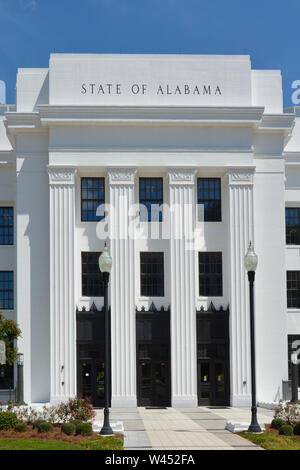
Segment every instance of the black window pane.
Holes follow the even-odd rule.
[[[104,294],[103,279],[102,274],[100,270],[98,261],[101,254],[101,252],[82,252],[82,295],[90,297],[102,297]]]
[[[222,296],[223,287],[222,286],[222,253],[218,252],[199,252],[199,296]]]
[[[300,308],[300,271],[287,271],[287,307],[290,308]]]
[[[150,296],[152,297],[159,296],[157,297],[164,296],[164,254],[155,252],[141,252],[140,255],[141,286],[141,296]]]
[[[300,346],[299,345],[300,343],[293,348],[293,343],[296,341],[300,341],[300,335],[288,335],[288,377],[290,381],[292,378],[292,371],[291,354],[299,349]],[[300,364],[298,364],[298,387],[300,387]]]
[[[14,242],[14,231],[13,212],[13,208],[11,207],[0,207],[0,245],[12,245]]]
[[[198,178],[197,184],[198,198],[198,206],[199,220],[208,222],[215,221],[221,221],[221,182],[220,178]]]
[[[163,193],[163,178],[139,178],[139,191],[140,213],[140,221],[162,221],[162,215]]]
[[[4,365],[0,365],[0,389],[13,389],[14,387],[13,367],[6,364]]]
[[[11,271],[0,271],[0,309],[6,310],[10,310],[14,309],[14,285],[13,272]]]
[[[296,245],[300,245],[300,209],[298,208],[286,208],[285,212],[286,218],[286,244]]]
[[[81,178],[81,221],[98,221],[104,219],[104,210],[99,209],[98,214],[100,214],[96,216],[97,208],[105,203],[105,178]]]

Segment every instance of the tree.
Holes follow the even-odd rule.
[[[12,320],[6,319],[0,311],[0,340],[4,341],[6,345],[6,365],[12,365],[16,361],[17,357],[18,350],[14,346],[14,340],[21,336],[21,331],[17,324]]]

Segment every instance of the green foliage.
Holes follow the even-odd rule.
[[[66,434],[67,435],[71,435],[75,433],[76,428],[75,424],[71,422],[67,423],[63,423],[61,428],[62,432]]]
[[[20,432],[25,432],[27,429],[27,424],[25,423],[19,423],[14,427],[15,431]]]
[[[271,428],[279,430],[281,426],[285,425],[287,423],[282,419],[278,418],[274,418],[271,423]]]
[[[294,435],[293,434],[293,427],[290,425],[286,424],[282,426],[281,426],[279,430],[279,435],[290,436]]]
[[[92,422],[96,414],[93,408],[93,405],[82,398],[73,398],[68,400],[68,402],[63,402],[57,407],[56,412],[58,418],[58,422],[67,422],[77,420],[87,422]]]
[[[13,344],[16,339],[21,336],[21,331],[17,324],[12,320],[7,320],[0,311],[0,340],[5,341],[6,347],[6,364],[11,365],[16,361],[17,357],[17,348],[14,348]]]
[[[278,418],[283,420],[286,423],[292,426],[296,425],[300,420],[300,404],[298,403],[284,402],[280,402],[279,406],[276,409],[274,418]]]
[[[0,438],[0,450],[62,450],[77,450],[82,451],[86,450],[79,445],[73,444],[69,442],[60,441],[54,440],[38,439],[18,438]]]
[[[53,429],[53,427],[51,423],[46,422],[42,422],[36,427],[38,428],[38,432],[42,433],[51,432]]]
[[[6,430],[14,428],[18,423],[18,419],[16,414],[10,411],[0,411],[0,430]]]
[[[88,450],[123,450],[123,440],[118,438],[114,436],[100,437],[102,436],[96,436],[80,443],[81,446]]]
[[[300,422],[299,422],[295,425],[294,430],[294,435],[300,436]]]
[[[42,419],[38,419],[36,420],[32,423],[33,429],[38,429],[38,428],[40,424],[45,422],[46,421]]]
[[[276,434],[271,432],[257,433],[249,433],[245,432],[240,435],[249,440],[255,444],[267,450],[300,450],[300,438],[293,436],[285,436]]]
[[[82,422],[78,424],[77,423],[76,430],[76,435],[80,434],[81,435],[87,436],[91,435],[93,431],[92,430],[92,425],[89,423]]]

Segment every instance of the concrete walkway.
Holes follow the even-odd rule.
[[[206,450],[259,450],[260,448],[248,441],[224,429],[226,422],[230,420],[242,422],[250,421],[251,412],[249,408],[212,409],[207,407],[187,408],[148,409],[140,407],[131,409],[111,409],[111,422],[122,421],[125,429],[125,450]],[[264,423],[270,423],[273,416],[272,411],[259,408],[258,414],[259,422]],[[100,421],[104,411],[99,410],[96,419]]]

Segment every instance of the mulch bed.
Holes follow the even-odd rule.
[[[265,424],[265,428],[266,432],[268,432],[279,435],[279,430],[273,428],[272,429],[270,424]],[[294,437],[298,437],[296,438],[300,439],[300,436],[294,435],[292,436]]]
[[[47,440],[55,440],[64,441],[76,444],[89,439],[99,436],[99,433],[92,432],[94,433],[90,436],[76,435],[67,435],[61,431],[61,425],[53,425],[53,431],[45,433],[38,432],[38,429],[33,429],[32,425],[28,425],[27,431],[23,432],[18,432],[14,430],[0,430],[0,438],[18,438],[22,439],[26,438],[30,439],[31,438]],[[115,433],[115,437],[123,439],[123,435],[121,434]]]

